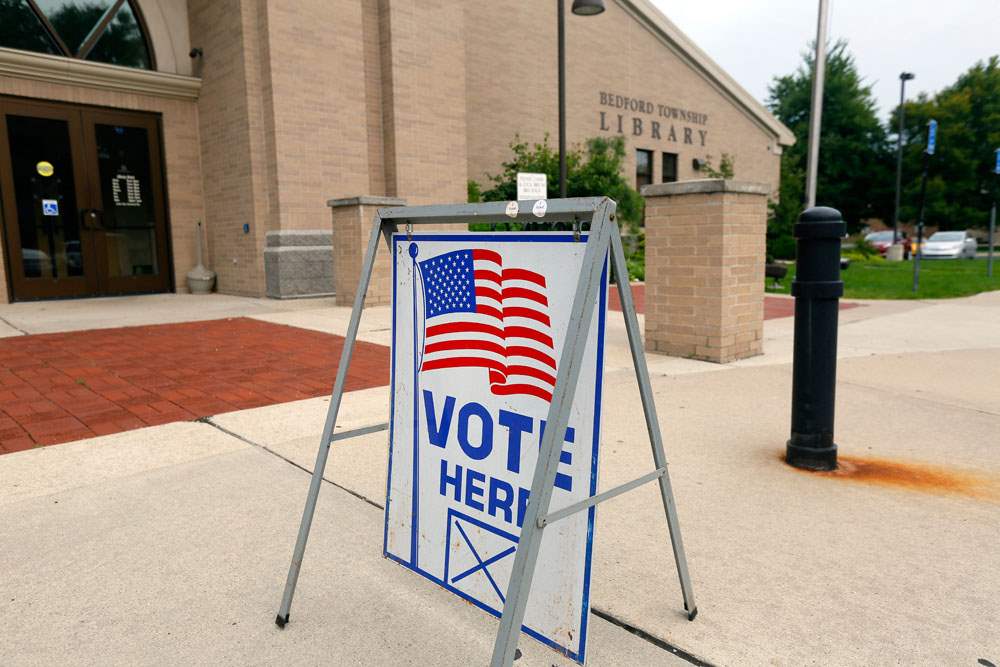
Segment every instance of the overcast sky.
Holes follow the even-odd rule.
[[[899,71],[907,70],[916,73],[917,79],[907,83],[907,98],[921,91],[934,92],[954,82],[958,75],[977,62],[1000,52],[1000,0],[830,0],[829,37],[847,39],[862,76],[872,85],[883,119],[899,101]],[[792,72],[801,62],[801,54],[815,35],[819,0],[712,0],[706,3],[677,0],[651,0],[660,10],[755,97],[764,101],[771,78]]]

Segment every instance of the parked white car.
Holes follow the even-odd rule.
[[[977,241],[966,231],[941,231],[935,233],[924,242],[921,254],[923,258],[932,259],[958,259],[962,258],[975,259],[977,250]]]

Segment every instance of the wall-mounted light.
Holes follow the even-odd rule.
[[[694,158],[692,161],[692,165],[693,169],[697,172],[701,171],[705,163],[704,161],[698,158]]]
[[[189,53],[189,57],[193,59],[195,58],[199,58],[203,57],[203,50],[199,47],[193,47]]]

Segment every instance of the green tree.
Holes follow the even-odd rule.
[[[567,151],[567,197],[608,196],[617,203],[617,220],[623,231],[623,238],[631,279],[642,279],[644,275],[643,199],[624,177],[625,143],[622,137],[607,138],[597,137],[586,140],[584,147],[576,146]],[[491,187],[483,190],[477,182],[470,180],[468,184],[469,201],[509,201],[517,198],[516,176],[518,172],[543,173],[547,175],[547,197],[552,198],[559,197],[559,154],[550,146],[547,135],[541,143],[529,144],[516,137],[510,145],[512,158],[501,165],[502,169],[499,174],[486,176]],[[493,226],[502,229],[522,229],[518,222]],[[482,228],[477,225],[470,225],[473,230]],[[566,224],[556,228],[568,228]]]
[[[584,149],[576,146],[567,151],[567,193],[568,197],[607,196],[616,201],[619,220],[636,225],[642,223],[643,199],[635,189],[630,186],[624,176],[625,145],[622,137],[609,138],[595,137],[586,141]],[[547,194],[549,198],[559,197],[559,166],[558,153],[550,146],[547,134],[542,143],[529,144],[517,138],[510,144],[513,158],[503,163],[500,174],[486,176],[492,187],[481,191],[481,201],[505,201],[517,199],[516,179],[518,171],[547,174]],[[469,184],[470,194],[479,187],[474,181]]]
[[[903,221],[915,222],[918,214],[920,181],[928,120],[933,118],[939,122],[935,156],[929,161],[925,222],[943,229],[961,229],[987,226],[991,198],[997,191],[999,178],[992,173],[995,163],[994,150],[1000,146],[1000,58],[993,56],[987,61],[978,63],[960,76],[955,83],[931,97],[924,94],[906,104],[905,128],[903,133],[904,151],[903,189],[900,216]],[[892,127],[898,127],[898,106],[889,122]]]
[[[826,65],[816,203],[834,207],[840,210],[851,229],[858,229],[864,219],[871,218],[889,219],[892,212],[892,155],[885,129],[878,117],[876,104],[871,87],[860,74],[845,41],[837,41],[830,50]],[[812,82],[813,54],[807,51],[799,68],[792,74],[775,78],[769,88],[768,107],[796,135],[796,143],[785,150],[782,160],[780,184],[780,202],[772,206],[768,243],[768,252],[780,257],[788,257],[795,249],[790,237],[792,227],[803,207]]]
[[[730,179],[734,178],[735,171],[735,157],[723,151],[720,159],[720,163],[717,169],[712,165],[713,157],[709,154],[702,163],[698,171],[706,177],[713,179]]]

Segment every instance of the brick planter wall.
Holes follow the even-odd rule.
[[[768,185],[713,179],[647,185],[641,190],[646,202],[645,220],[646,242],[646,287],[645,344],[648,351],[723,363],[762,353],[765,245]]]

